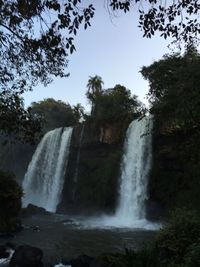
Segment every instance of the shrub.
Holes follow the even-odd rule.
[[[176,266],[176,264],[183,264],[185,255],[188,251],[188,247],[196,243],[200,240],[200,221],[195,212],[184,209],[177,209],[172,212],[170,217],[169,224],[159,232],[157,238],[155,242],[155,250],[160,261],[162,263],[166,266]]]
[[[14,177],[10,174],[6,173],[0,171],[0,232],[10,232],[15,231],[20,224],[19,215],[19,213],[21,209],[21,203],[22,191],[20,187],[17,183],[13,178]]]

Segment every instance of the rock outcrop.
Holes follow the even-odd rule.
[[[120,169],[120,164],[123,147],[123,141],[125,133],[122,129],[117,129],[117,125],[98,126],[91,122],[88,122],[83,125],[76,126],[73,131],[70,152],[64,187],[63,189],[62,200],[58,208],[58,212],[93,214],[96,212],[113,212],[115,208],[118,192],[118,180]]]

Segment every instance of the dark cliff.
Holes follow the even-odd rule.
[[[121,156],[122,156],[123,142],[125,131],[117,131],[116,126],[109,126],[107,125],[103,127],[98,126],[91,122],[87,122],[74,128],[72,138],[69,159],[66,174],[62,197],[62,200],[57,210],[60,212],[65,212],[75,214],[92,214],[100,212],[106,212],[110,213],[114,211],[117,199]]]

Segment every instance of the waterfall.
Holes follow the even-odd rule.
[[[80,156],[81,148],[84,132],[85,125],[83,123],[81,130],[79,142],[79,145],[77,154],[76,163],[74,175],[73,180],[74,186],[73,184],[72,197],[73,201],[75,200],[76,194],[76,190],[78,179],[79,170]]]
[[[23,199],[23,206],[26,207],[30,203],[31,203],[37,206],[45,208],[48,211],[55,212],[58,203],[59,203],[64,181],[65,171],[67,166],[68,160],[69,150],[72,132],[71,126],[66,128],[58,128],[54,130],[47,132],[42,139],[37,148],[28,167],[28,169],[25,175],[23,183],[23,188],[25,195]]]
[[[140,120],[134,120],[129,126],[126,134],[126,138],[124,146],[124,153],[121,165],[121,181],[120,192],[119,205],[117,210],[116,217],[127,225],[130,225],[136,221],[145,219],[145,200],[147,200],[147,192],[148,174],[150,170],[151,165],[152,153],[152,143],[151,132],[153,124],[152,119],[153,118],[145,117]]]
[[[81,148],[83,137],[85,125],[83,123],[81,130],[80,138],[79,141],[79,145],[77,154],[76,165],[74,177],[74,183],[77,183],[78,174],[78,170],[80,159],[80,154]]]
[[[100,218],[94,218],[88,221],[86,227],[101,227],[139,228],[151,230],[159,229],[162,225],[153,223],[146,220],[145,215],[145,202],[148,197],[147,193],[148,175],[151,167],[152,155],[152,135],[153,119],[150,117],[144,117],[141,119],[132,121],[127,130],[124,146],[124,152],[121,164],[121,171],[118,207],[114,216],[103,216]]]

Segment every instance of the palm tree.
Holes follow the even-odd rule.
[[[88,89],[86,93],[87,98],[88,98],[92,105],[91,114],[95,113],[96,108],[95,101],[96,103],[96,98],[102,93],[103,89],[102,85],[104,84],[104,83],[101,77],[97,75],[93,76],[95,77],[89,76],[89,78],[87,86]]]

